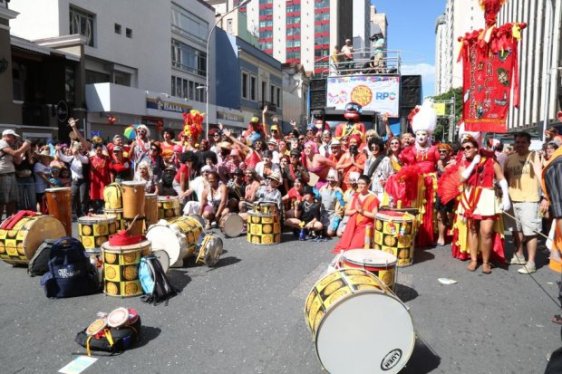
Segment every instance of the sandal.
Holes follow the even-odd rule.
[[[490,274],[492,273],[492,269],[490,263],[483,263],[482,272],[484,274]]]
[[[467,270],[473,272],[477,269],[478,265],[478,262],[476,261],[472,261],[472,259],[467,267]]]

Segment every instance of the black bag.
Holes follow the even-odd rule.
[[[84,247],[80,241],[72,237],[65,237],[56,241],[51,248],[48,264],[49,271],[43,275],[41,279],[41,284],[44,288],[47,297],[61,298],[87,295],[95,293],[100,290],[100,285],[96,268],[90,262],[89,258],[86,256]]]
[[[42,275],[49,271],[48,263],[51,255],[51,249],[58,239],[46,239],[38,248],[28,264],[28,274],[32,277]]]
[[[85,329],[78,333],[75,338],[75,342],[87,349],[95,351],[109,352],[112,354],[122,353],[123,351],[132,347],[139,341],[141,330],[141,321],[140,316],[135,323],[129,326],[123,326],[116,328],[108,328],[112,336],[113,344],[111,345],[106,336],[100,337],[99,338],[95,336],[89,337]]]
[[[139,266],[139,278],[142,287],[145,294],[141,298],[142,301],[156,305],[157,305],[165,301],[165,305],[168,305],[168,300],[179,293],[179,290],[171,285],[159,261],[155,256],[152,255],[141,258],[141,262]]]

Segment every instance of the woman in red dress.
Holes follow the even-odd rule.
[[[111,183],[110,164],[110,160],[108,156],[103,154],[103,144],[97,142],[94,146],[94,155],[90,157],[90,186],[89,191],[93,210],[97,213],[101,213],[101,209],[103,205],[103,193],[105,186]]]
[[[363,175],[359,177],[357,184],[357,192],[352,196],[351,201],[347,206],[344,214],[349,217],[349,221],[341,238],[332,252],[336,253],[347,250],[364,248],[365,242],[365,236],[367,227],[371,227],[371,233],[374,225],[375,217],[378,210],[379,202],[375,194],[369,190],[369,185],[370,181],[367,176]]]

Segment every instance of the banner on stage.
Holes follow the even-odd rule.
[[[396,76],[366,76],[358,75],[356,76],[340,76],[327,78],[327,107],[333,107],[337,110],[345,110],[345,105],[350,102],[355,102],[361,105],[364,111],[375,111],[379,113],[388,113],[390,117],[399,117],[399,104],[400,78]]]

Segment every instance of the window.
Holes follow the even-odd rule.
[[[265,101],[266,95],[266,91],[267,83],[264,81],[262,81],[261,84],[261,93],[262,101]]]
[[[94,46],[95,32],[95,16],[91,14],[73,7],[70,7],[70,15],[69,13],[70,21],[70,31],[69,29],[70,34],[79,34],[85,36],[87,39],[87,45],[92,47]]]
[[[115,23],[114,26],[114,31],[116,34],[120,34],[122,33],[122,29],[120,24]]]
[[[248,98],[248,74],[246,73],[242,73],[242,97],[246,99]]]
[[[185,9],[173,4],[172,7],[172,25],[175,31],[178,31],[179,33],[186,34],[198,39],[202,42],[206,42],[207,35],[209,28],[209,23],[202,19],[198,17]]]
[[[227,26],[226,31],[231,34],[233,33],[233,21],[232,19],[228,19],[227,22]]]
[[[256,77],[252,76],[250,78],[250,99],[253,101],[257,100],[256,99]]]
[[[280,97],[281,93],[280,88],[276,88],[277,97],[275,98],[277,99],[275,103],[276,103],[277,107],[280,107]]]
[[[275,86],[271,85],[270,90],[270,103],[274,103],[276,101],[274,100],[275,94]]]
[[[206,76],[206,56],[205,52],[196,49],[191,46],[176,40],[172,39],[171,51],[172,59],[172,66],[186,72],[196,74],[202,76]]]
[[[171,95],[177,97],[204,102],[205,100],[205,91],[203,83],[196,82],[186,79],[180,77],[172,76],[171,83]],[[197,89],[200,85],[204,89]]]
[[[126,37],[128,38],[132,38],[133,34],[133,33],[132,29],[128,28],[126,28]]]
[[[191,100],[195,99],[194,98],[195,85],[193,81],[189,81],[189,87],[188,98]]]

